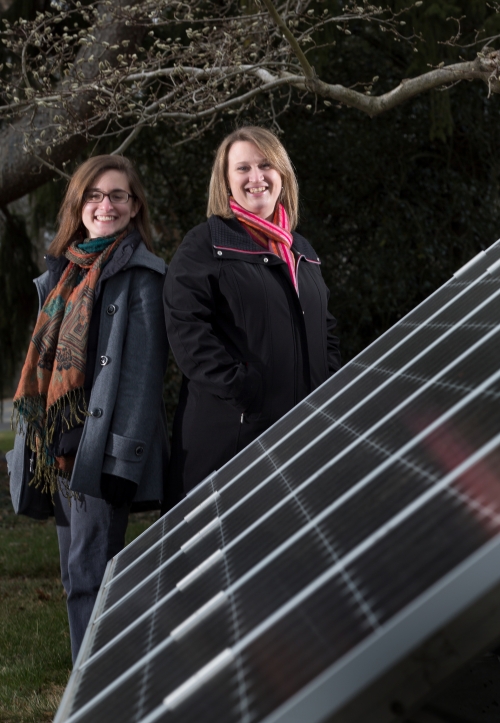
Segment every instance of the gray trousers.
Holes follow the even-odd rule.
[[[72,499],[70,504],[59,492],[55,497],[55,514],[59,546],[62,583],[66,592],[73,665],[75,662],[92,612],[107,563],[110,559],[123,549],[130,506],[114,508],[102,499],[81,495],[79,500]]]

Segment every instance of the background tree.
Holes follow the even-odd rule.
[[[498,150],[495,37],[500,27],[498,8],[485,1],[384,2],[380,9],[367,2],[313,2],[275,3],[293,38],[284,37],[269,3],[144,2],[140,4],[72,3],[38,1],[37,11],[15,23],[16,2],[3,37],[3,128],[0,132],[0,184],[7,199],[20,193],[22,185],[40,189],[30,195],[31,235],[39,228],[50,234],[65,181],[40,185],[58,170],[68,174],[84,154],[124,149],[139,165],[147,181],[155,223],[157,250],[168,259],[186,231],[204,218],[206,188],[214,149],[223,134],[242,122],[262,122],[281,132],[298,172],[301,189],[301,230],[318,249],[332,294],[331,308],[339,319],[344,359],[350,358],[449,277],[456,268],[496,237],[498,197]],[[462,77],[483,79],[483,83],[456,83]],[[390,103],[396,103],[390,113],[375,115]],[[106,40],[111,24],[116,42]],[[314,68],[314,78],[307,78],[306,68]],[[423,95],[423,89],[441,86]]]
[[[179,129],[184,138],[196,138],[224,114],[249,112],[258,97],[264,118],[274,118],[289,107],[293,88],[302,93],[306,105],[341,103],[375,116],[427,90],[478,78],[486,83],[490,93],[499,91],[499,53],[487,44],[498,35],[498,13],[494,5],[479,2],[480,8],[461,16],[459,4],[432,0],[388,0],[377,6],[366,0],[303,0],[274,3],[270,0],[232,0],[222,3],[217,0],[144,0],[132,2],[125,0],[50,0],[30,19],[23,17],[12,23],[5,18],[0,36],[6,52],[4,80],[0,84],[0,118],[8,124],[0,138],[0,190],[6,202],[23,195],[74,158],[83,143],[120,139],[116,152],[124,151],[142,129],[165,121]],[[413,52],[428,60],[425,70],[410,62],[408,77],[390,79],[384,76],[377,94],[374,89],[381,76],[361,72],[360,57],[354,84],[328,78],[328,66],[320,69],[315,62],[319,49],[327,50],[332,61],[343,56],[357,39],[380,48],[396,43],[395,53]],[[436,37],[424,38],[420,25],[430,18],[436,24],[455,13],[457,18],[444,36],[444,52],[437,52]]]

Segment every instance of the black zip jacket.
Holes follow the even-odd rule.
[[[337,337],[333,333],[337,323],[327,308],[329,293],[321,275],[319,259],[306,239],[294,232],[293,251],[297,259],[298,297],[284,262],[255,243],[237,220],[214,216],[186,234],[167,271],[164,293],[166,322],[170,345],[183,376],[180,398],[174,422],[171,467],[169,477],[174,502],[226,462],[340,368],[341,364]]]

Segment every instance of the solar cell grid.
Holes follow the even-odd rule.
[[[380,393],[377,380],[373,380],[371,385],[368,381],[365,387],[358,386],[370,372],[377,373],[373,368],[373,364],[369,365],[365,359],[366,354],[362,354],[341,371],[328,383],[318,390],[308,400],[299,406],[303,415],[302,407],[308,404],[314,404],[316,408],[320,408],[325,402],[338,410],[342,404],[349,409],[349,404],[353,405],[359,403],[365,405],[369,400],[367,394],[373,395]],[[286,435],[297,428],[294,417],[292,412],[264,435],[261,439],[266,442],[268,448],[275,444],[284,444],[287,440]],[[240,456],[224,467],[217,476],[217,485],[219,489],[224,488],[227,477],[232,485],[238,477],[234,475],[235,467],[239,467]],[[353,381],[346,388],[342,373],[349,367],[357,368],[358,372]],[[416,353],[422,352],[422,346],[418,350],[410,349],[408,354],[410,362]],[[242,461],[240,469],[247,470],[248,466],[247,460]],[[352,391],[352,384],[356,384],[356,388]],[[348,397],[349,393],[353,393],[354,397]],[[285,422],[289,429],[284,428]],[[411,340],[405,339],[406,344]]]
[[[178,577],[173,578],[170,569],[164,569],[154,578],[149,580],[144,584],[136,588],[126,598],[127,608],[134,612],[134,618],[144,614],[155,603],[167,595],[171,596],[179,593],[176,584],[182,579],[182,575],[187,569],[182,570]],[[105,612],[98,622],[100,628],[103,623],[106,627],[115,625],[118,630],[122,629],[125,621],[129,619],[129,614],[122,609],[119,604]],[[207,595],[215,594],[220,588],[220,583],[214,583],[217,589],[213,590],[215,573],[213,568],[207,584]],[[206,581],[206,576],[201,575],[199,579],[193,582],[191,593],[197,595],[199,589]],[[205,601],[205,593],[200,598],[200,605]],[[105,632],[104,639],[108,637]],[[214,565],[215,569],[219,568]]]
[[[196,721],[201,705],[205,705],[207,720],[235,721],[241,719],[241,708],[246,707],[251,720],[260,719],[308,681],[308,671],[318,672],[325,669],[333,658],[339,658],[364,637],[363,626],[359,624],[359,609],[351,604],[337,578],[330,578],[324,585],[312,591],[299,607],[291,608],[270,625],[241,641],[237,648],[241,650],[241,664],[245,679],[250,682],[245,692],[245,701],[240,700],[240,710],[231,710],[226,698],[228,677],[235,683],[236,669],[226,670],[227,677],[215,679],[209,689],[194,690],[189,701],[189,709],[181,705],[173,710],[160,704],[150,720],[163,720]],[[430,559],[423,559],[416,565],[411,565],[403,582],[411,583],[420,572],[429,573],[429,567],[426,563],[435,561],[435,556],[432,548]],[[375,549],[373,558],[375,562],[384,559],[384,550]],[[434,520],[430,530],[448,521],[441,516]],[[386,543],[391,559],[395,541],[389,538]],[[228,667],[236,666],[236,651],[228,659]],[[329,625],[318,628],[316,623],[318,619],[328,621]],[[457,551],[456,558],[460,559],[461,554],[471,552],[468,548]],[[417,537],[423,544],[427,541],[425,534]],[[404,589],[404,585],[395,585],[395,592]],[[464,520],[460,519],[456,521],[459,531]],[[270,661],[280,661],[280,667],[276,668]],[[370,558],[367,571],[369,578],[371,570]],[[434,576],[439,578],[439,570],[434,570]],[[208,707],[207,692],[212,703]],[[446,551],[451,549],[445,539]],[[400,551],[405,562],[404,551]]]
[[[173,534],[179,526],[183,524],[185,511],[183,505],[179,505],[170,511],[168,516],[164,516],[153,525],[134,541],[134,545],[129,546],[121,552],[120,556],[116,558],[114,569],[114,574],[117,575],[152,547],[167,536]],[[201,486],[191,492],[190,498],[190,502],[196,506],[196,500],[201,503],[205,496]]]
[[[223,468],[119,556],[109,570],[92,629],[57,719],[61,721],[199,721],[202,708],[204,721],[263,721],[327,671],[336,671],[347,656],[373,640],[420,601],[471,558],[494,543],[500,531],[500,422],[497,409],[500,392],[500,283],[495,263],[500,254],[497,243]]]
[[[436,528],[434,526],[434,522],[433,524],[432,518],[428,518],[431,519],[432,525],[431,523],[430,528],[431,532],[434,529],[440,530],[443,529],[441,525]],[[424,570],[427,569],[427,562],[428,561],[424,560]],[[405,590],[411,590],[412,593],[411,586],[406,586]],[[285,595],[285,599],[287,598],[291,590],[287,590],[287,594]],[[255,621],[251,621],[249,627],[251,628]],[[332,526],[331,525],[326,528],[327,530],[331,530]],[[414,570],[410,567],[410,571],[413,575]],[[438,511],[439,513],[442,509],[442,508],[438,506]],[[434,545],[434,539],[433,542],[433,549],[437,549]],[[372,563],[370,563],[370,565],[369,569],[371,569],[372,565]],[[265,580],[264,583],[264,590],[266,586]],[[257,590],[257,597],[259,597],[259,593]],[[423,531],[427,534],[427,529]],[[288,575],[285,575],[285,579],[287,579]],[[412,579],[413,579],[410,575],[410,583]],[[461,554],[462,550],[458,552]],[[255,588],[253,588],[254,592],[255,594]],[[417,578],[418,580],[418,576],[417,574]],[[411,600],[411,596],[410,594],[410,598]],[[417,572],[419,572],[418,569]],[[245,600],[245,595],[244,598]]]

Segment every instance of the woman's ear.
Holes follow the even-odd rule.
[[[138,199],[134,199],[133,204],[133,206],[131,212],[130,217],[133,218],[136,216],[140,209],[142,204],[141,203]]]

